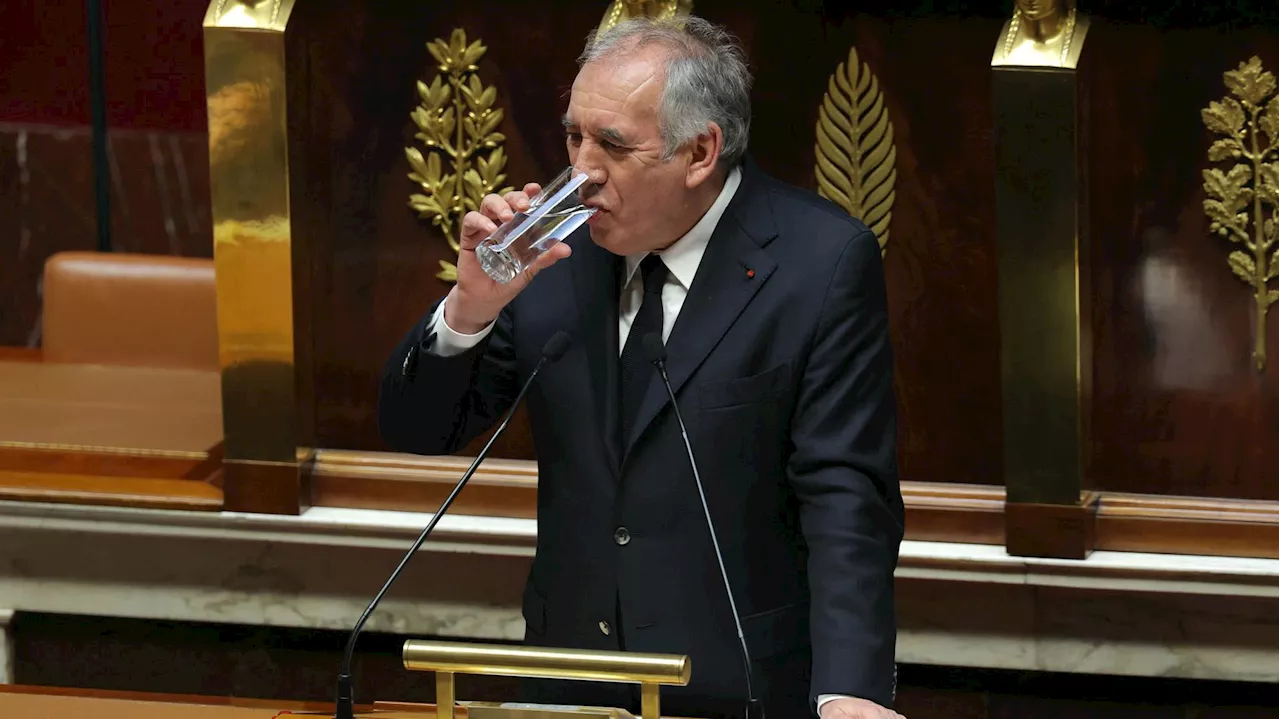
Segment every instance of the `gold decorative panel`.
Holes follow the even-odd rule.
[[[598,28],[599,31],[603,31],[626,19],[637,17],[647,17],[664,20],[688,15],[692,12],[693,4],[692,0],[613,0],[609,5]]]
[[[1203,204],[1212,232],[1244,247],[1230,252],[1227,259],[1231,271],[1253,289],[1255,303],[1255,342],[1252,354],[1256,370],[1261,371],[1266,367],[1266,318],[1269,308],[1277,299],[1277,290],[1268,287],[1277,277],[1276,222],[1277,190],[1277,83],[1274,74],[1263,70],[1260,58],[1255,56],[1224,74],[1224,82],[1231,94],[1202,111],[1202,120],[1207,128],[1221,137],[1213,142],[1207,154],[1212,162],[1231,162],[1227,169],[1211,168],[1203,171],[1203,186],[1207,196]]]
[[[835,203],[868,226],[879,240],[883,252],[889,239],[896,178],[894,132],[877,79],[865,63],[859,63],[856,48],[850,48],[847,64],[842,62],[829,79],[827,91],[820,106],[816,132],[816,176],[819,194]]]
[[[502,186],[507,158],[502,146],[506,136],[497,131],[504,116],[503,110],[495,108],[496,88],[484,86],[477,74],[478,63],[488,48],[478,39],[468,44],[465,30],[455,28],[448,41],[436,39],[426,45],[440,71],[429,85],[419,80],[417,86],[421,104],[410,115],[420,131],[414,137],[422,142],[427,154],[413,146],[405,150],[412,172],[409,176],[424,192],[410,195],[409,206],[442,231],[455,254],[460,250],[455,230],[463,215],[478,208],[483,197],[490,193],[504,194],[513,188]],[[456,281],[456,265],[442,260],[439,278],[449,282]]]

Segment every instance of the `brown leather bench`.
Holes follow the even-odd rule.
[[[210,259],[116,253],[68,252],[52,255],[44,267],[43,349],[46,362],[180,369],[217,370],[219,366],[214,263]]]
[[[117,253],[57,253],[46,262],[44,275],[43,362],[0,361],[0,445],[51,444],[74,447],[191,453],[204,452],[222,440],[222,425],[214,269],[212,260]]]

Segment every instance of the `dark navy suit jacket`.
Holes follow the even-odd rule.
[[[872,232],[822,198],[769,178],[748,159],[740,186],[713,234],[667,344],[669,375],[689,431],[754,665],[753,678],[772,718],[809,714],[819,694],[848,694],[891,706],[895,690],[893,577],[905,519],[896,469],[896,420],[885,290],[879,246]],[[529,644],[689,654],[693,665],[690,686],[664,690],[664,714],[682,709],[704,716],[738,704],[745,690],[739,643],[677,421],[656,372],[630,437],[617,442],[618,258],[593,243],[585,229],[570,237],[572,256],[543,271],[501,314],[487,339],[463,354],[444,358],[431,353],[430,312],[407,334],[386,363],[379,401],[380,434],[395,450],[425,454],[453,453],[501,419],[553,333],[567,331],[574,341],[562,359],[544,368],[526,398],[539,469],[537,548],[522,604]],[[568,684],[570,694],[536,693],[533,698],[620,703],[635,694],[606,695],[604,685]]]

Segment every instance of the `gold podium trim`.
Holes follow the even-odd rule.
[[[402,657],[404,668],[413,671],[434,671],[437,675],[437,718],[454,719],[454,674],[463,674],[636,683],[641,685],[642,719],[660,719],[659,685],[687,685],[691,675],[690,658],[684,655],[570,649],[415,640],[408,640],[403,644]],[[526,717],[533,716],[527,710],[490,707],[485,716]],[[583,712],[558,712],[556,716],[602,716],[601,711],[583,707]]]

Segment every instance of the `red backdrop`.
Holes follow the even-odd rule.
[[[104,3],[103,38],[108,125],[112,128],[139,130],[205,131],[201,23],[208,0],[170,0],[158,3],[147,0],[113,0]],[[90,124],[88,35],[84,3],[75,1],[6,0],[0,35],[0,122],[76,126]]]

